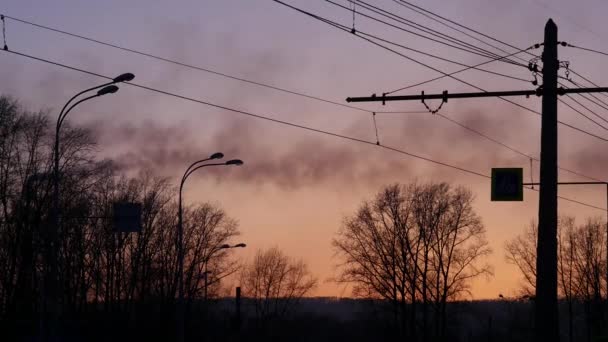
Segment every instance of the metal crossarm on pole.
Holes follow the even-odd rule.
[[[437,94],[403,95],[386,96],[384,95],[378,96],[374,95],[366,97],[349,97],[345,100],[350,103],[355,102],[382,102],[397,101],[420,100],[443,99],[475,98],[492,97],[503,97],[524,96],[528,97],[533,95],[538,96],[542,96],[542,87],[532,90],[523,90],[507,91],[485,92],[459,93],[450,93],[446,92]],[[608,87],[600,87],[596,88],[557,88],[557,94],[560,95],[586,93],[593,93],[608,92]]]

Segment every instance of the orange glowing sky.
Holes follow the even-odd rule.
[[[538,193],[526,191],[524,203],[491,203],[489,180],[375,147],[261,120],[125,86],[116,96],[82,106],[69,117],[72,122],[93,127],[98,134],[100,154],[130,164],[130,172],[145,169],[176,180],[189,162],[217,151],[246,160],[244,167],[198,174],[187,183],[186,202],[207,201],[218,203],[239,222],[246,248],[235,252],[246,261],[259,248],[278,246],[292,256],[304,259],[321,282],[314,296],[349,296],[348,289],[331,281],[337,262],[330,244],[345,215],[352,214],[363,200],[371,198],[384,184],[415,181],[446,181],[470,187],[476,194],[475,208],[483,218],[493,253],[489,261],[494,267],[494,276],[473,283],[473,297],[477,299],[516,294],[521,279],[513,265],[505,263],[503,243],[517,235],[538,213]],[[141,1],[44,1],[4,0],[0,6],[1,13],[237,76],[294,90],[344,103],[344,98],[383,92],[436,77],[437,73],[267,0]],[[8,21],[6,42],[11,49],[109,75],[130,71],[136,74],[138,83],[234,108],[376,142],[371,114],[295,96],[200,72]],[[561,41],[608,51],[608,27],[602,25],[608,4],[599,0],[564,1],[428,0],[417,4],[522,48],[542,41],[544,22],[551,16],[559,26]],[[377,117],[381,143],[485,174],[493,167],[523,167],[526,179],[538,180],[538,163],[530,170],[529,160],[431,114],[388,114]],[[6,53],[0,53],[0,93],[15,96],[30,109],[48,108],[54,114],[74,92],[97,83],[99,79]],[[540,117],[497,99],[450,100],[439,112],[535,157],[539,155]],[[602,179],[608,162],[603,141],[560,127],[559,165]],[[426,41],[358,17],[356,27],[417,49],[428,51],[467,64],[477,64],[486,59]],[[607,57],[560,47],[560,59],[570,61],[573,69],[603,86],[608,86]],[[458,77],[488,90],[533,89],[530,84],[469,70]],[[351,26],[352,15],[321,0],[288,0],[292,4]],[[604,187],[562,188],[559,194],[601,207],[607,205]],[[476,90],[454,80],[445,79],[408,90],[404,93],[464,92]],[[564,107],[560,107],[559,119],[608,139],[606,132]],[[580,223],[588,216],[606,216],[604,212],[560,200],[560,214],[575,215]],[[437,29],[446,29],[387,0],[368,0],[395,13]],[[420,102],[363,105],[366,109],[392,111],[424,111]],[[493,63],[486,68],[532,80],[528,69]],[[447,72],[462,68],[402,50],[406,54]],[[539,98],[513,100],[539,111]],[[584,180],[560,171],[560,180]]]

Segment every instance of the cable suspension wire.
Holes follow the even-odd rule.
[[[184,66],[207,72],[218,74],[218,75],[266,87],[281,91],[287,92],[292,94],[306,97],[317,100],[351,108],[359,110],[371,112],[370,111],[352,106],[350,106],[316,97],[287,90],[253,81],[251,81],[224,74],[198,67],[189,65],[171,60],[149,54],[108,43],[99,41],[94,39],[59,30],[29,22],[17,18],[6,16],[8,18],[38,27],[69,35],[87,40],[104,45],[139,54],[149,57]],[[419,112],[376,112],[379,113],[421,113]],[[506,58],[500,56],[497,60]],[[577,174],[577,173],[569,170],[565,170]],[[483,64],[485,64],[493,61],[489,61]],[[502,143],[494,141],[502,145]],[[521,51],[526,51],[526,49]]]
[[[371,39],[358,34],[352,34],[356,37],[402,57],[415,63],[425,67],[443,75],[451,78],[462,83],[478,90],[486,92],[487,91],[470,83],[447,73],[439,69],[419,61],[415,59],[397,51],[391,48],[381,44]],[[280,0],[271,0],[296,11],[323,22],[333,27],[346,32],[351,32],[346,26],[328,19],[319,16],[310,12],[301,9],[286,3]]]
[[[130,82],[125,82],[124,84],[183,100],[200,104],[255,118],[309,131],[364,144],[379,147],[403,155],[418,159],[466,173],[488,179],[492,177],[485,174],[467,169],[444,162],[415,154],[404,150],[370,141],[337,133],[297,124],[291,122],[270,117],[213,103],[208,101],[201,100],[158,89],[143,85]],[[12,50],[3,50],[1,51],[42,62],[85,74],[111,80],[114,78],[108,76],[72,66]],[[582,202],[559,196],[561,199],[596,209],[604,210],[604,209]]]
[[[482,54],[488,58],[497,58],[499,55],[491,51],[482,48],[467,42],[428,27],[390,12],[361,0],[345,0],[351,3],[355,3],[371,12],[381,15],[381,16],[415,29],[419,30],[439,39],[443,39],[467,49],[472,49],[478,51],[477,55]],[[510,59],[505,59],[504,62],[526,68],[526,65],[521,63],[516,62]],[[326,1],[336,5],[334,2],[327,0]]]
[[[232,75],[212,69],[194,65],[163,57],[153,54],[130,48],[106,41],[96,39],[82,35],[43,25],[8,15],[3,15],[6,19],[10,19],[14,21],[42,29],[91,42],[100,45],[131,53],[153,59],[187,68],[211,74],[225,78],[254,85],[289,94],[313,100],[356,110],[369,113],[372,113],[373,111],[358,107],[330,100],[298,91],[288,89],[284,87],[276,86]]]
[[[429,14],[450,23],[486,38],[514,49],[520,49],[513,45],[491,36],[483,33],[477,30],[471,28],[465,25],[463,25],[457,22],[421,7],[404,0],[394,0],[399,2],[404,5],[408,5],[414,8]],[[533,54],[529,53],[528,54],[534,57],[539,57]]]
[[[599,98],[593,93],[586,94],[580,93],[579,93],[575,95],[578,95],[582,97],[588,101],[605,110],[608,110],[608,103],[607,103],[603,100]],[[571,83],[577,88],[582,88],[582,85],[568,77],[569,78],[559,76],[559,78],[563,79]],[[563,88],[567,88],[566,86],[562,84]]]
[[[489,136],[488,134],[485,134],[480,131],[475,129],[447,116],[440,113],[437,113],[438,116],[450,122],[484,138],[513,152],[536,162],[540,162],[540,159],[532,156],[517,149]],[[602,181],[602,180],[589,176],[583,174],[577,171],[558,166],[560,170],[585,178],[596,181]]]
[[[359,15],[388,26],[392,27],[401,31],[406,32],[425,39],[441,44],[460,50],[464,51],[484,57],[489,58],[494,58],[495,56],[490,54],[480,53],[476,52],[460,47],[428,37],[412,31],[408,30],[404,28],[387,22],[364,13],[358,12]],[[342,5],[335,2],[331,0],[325,0],[329,3],[346,10],[351,10],[347,7]],[[360,33],[360,29],[353,33]],[[515,65],[526,67],[524,65],[520,64]]]
[[[399,0],[392,0],[397,4],[404,7],[440,24],[462,34],[483,44],[493,48],[503,53],[508,53],[508,51],[495,45],[489,43],[473,35],[468,33],[465,31],[452,26],[449,24],[436,18],[433,16],[415,8],[408,5],[408,4],[400,2]],[[515,57],[520,60],[526,62],[523,58]],[[532,56],[536,57],[536,56],[528,52]]]
[[[217,104],[210,102],[189,97],[143,85],[131,82],[125,82],[124,84],[180,99],[240,114],[292,127],[323,134],[343,139],[366,144],[376,146],[418,159],[478,176],[489,178],[489,176],[481,173],[463,168],[440,161],[435,160],[399,149],[385,145],[378,145],[374,142],[333,132],[293,123],[288,121],[277,119],[267,116],[262,115]],[[101,78],[112,80],[112,77],[93,72],[80,68],[74,67],[61,63],[12,50],[6,52],[31,59],[50,64],[82,73]]]
[[[513,148],[482,133],[463,125],[440,114],[439,115],[443,118],[453,123],[471,131],[497,144],[515,152],[521,155],[525,156],[534,160],[538,161],[538,159],[530,156],[514,149]],[[587,176],[582,174],[582,173],[567,169],[561,168],[564,171],[583,177],[590,179],[597,180],[593,177]],[[429,81],[424,82],[410,86],[398,89],[384,94],[388,94],[392,93],[419,85],[430,82],[437,79],[437,78]],[[526,52],[531,55],[534,56],[534,55],[527,52],[530,48],[525,49],[521,49],[510,55],[516,55],[522,52]],[[363,1],[357,0],[347,0],[352,3],[356,2],[360,4],[362,3],[365,5],[367,4]],[[504,52],[507,51],[488,43],[485,43],[491,46]],[[433,18],[419,11],[414,9],[416,12],[421,13],[428,17]],[[465,32],[456,29],[457,31],[465,33]],[[478,40],[484,43],[486,42],[482,40]],[[376,10],[378,8],[372,5]],[[452,27],[446,24],[447,27]],[[581,113],[584,116],[588,118],[587,116]],[[377,10],[373,12],[378,13]],[[446,76],[444,76],[438,77],[442,78]],[[498,58],[504,58],[503,56]],[[584,105],[580,104],[585,108]],[[380,11],[384,10],[379,9]],[[384,11],[385,13],[389,12]],[[437,22],[444,23],[439,21]],[[469,36],[474,37],[472,36],[467,34]],[[596,122],[592,120],[594,123]]]
[[[577,113],[596,125],[605,130],[608,130],[608,128],[604,126],[598,122],[593,119],[574,107],[572,105],[561,99],[558,99],[558,101]],[[569,96],[569,98],[578,104],[581,105],[578,101]]]
[[[514,49],[518,49],[518,47],[496,38],[476,30],[433,12],[404,0],[392,0],[402,6],[425,16],[447,27],[449,27],[468,36],[486,44],[484,40],[476,39],[475,37],[453,27],[445,23],[444,21],[451,23],[476,34]],[[598,85],[574,70],[570,68],[570,71],[596,87],[600,87]],[[491,45],[491,46],[504,52],[501,48]],[[539,57],[528,52],[527,52],[525,52],[534,57]],[[608,94],[601,93],[603,96],[608,97]],[[445,21],[439,20],[433,17],[439,18]],[[603,53],[600,51],[594,51],[596,52]]]
[[[501,51],[505,52],[507,51],[492,44],[487,43],[483,40],[477,38],[463,31],[453,27],[423,12],[427,10],[410,4],[405,1],[393,0],[397,3],[424,16],[440,23],[447,27],[448,27],[466,35],[475,39],[483,43],[493,47]],[[427,13],[430,13],[443,19],[465,28],[480,35],[493,40],[507,46],[518,49],[517,47],[494,38],[472,29],[459,24],[446,18],[439,16],[434,13],[427,11]],[[390,92],[384,94],[388,94],[414,87],[427,83],[431,82],[438,79],[444,78],[446,76],[442,76],[427,81],[414,84],[397,89]],[[564,123],[559,123],[575,130],[592,136],[601,140],[606,141],[605,139],[595,135],[591,134],[588,132],[584,132],[580,129]],[[490,140],[498,144],[511,150],[514,150],[508,146],[505,146],[505,144],[490,138]],[[594,179],[593,177],[590,177],[577,172],[572,172],[578,175],[585,177],[585,178]],[[578,113],[589,119],[591,119],[579,111],[575,109],[568,105],[570,107]],[[536,56],[528,52],[528,49],[522,50],[532,56]],[[601,102],[604,102],[592,94],[591,95],[595,98]],[[583,77],[576,72],[572,72],[580,77]],[[595,115],[599,117],[596,112],[590,111]],[[589,110],[590,109],[579,103],[580,105]],[[489,138],[483,134],[479,134],[483,137]],[[598,124],[600,127],[604,128],[603,126]],[[581,95],[586,98],[583,94],[579,94]],[[517,55],[516,58],[520,58]],[[567,170],[569,172],[573,170]],[[579,101],[573,100],[577,102]],[[592,120],[594,123],[596,122]]]
[[[425,16],[443,25],[466,35],[472,38],[489,45],[501,51],[506,52],[506,51],[493,45],[489,44],[484,41],[455,28],[445,23],[445,21],[493,41],[514,49],[519,49],[518,47],[474,29],[465,25],[464,25],[419,6],[405,0],[392,0],[402,6]],[[570,68],[570,71],[596,87],[600,87],[598,85],[574,70]],[[539,57],[527,51],[525,52],[533,57]],[[608,98],[608,94],[600,93],[604,96]],[[443,19],[444,21],[436,19],[437,18]]]
[[[605,123],[608,123],[608,120],[594,111],[577,100],[570,94],[565,95],[582,108],[595,116]],[[565,105],[572,109],[579,114],[603,129],[608,131],[608,128],[592,119],[587,116],[564,102]],[[583,94],[576,94],[579,95],[588,101],[601,107],[608,110],[608,107],[603,106]],[[571,89],[565,85],[561,82],[559,82],[560,86],[566,89]],[[568,78],[565,79],[569,80],[571,83],[576,84]]]
[[[469,68],[467,68],[451,73],[452,75],[460,72],[468,70],[471,68],[475,68],[482,65],[487,64],[494,61],[509,60],[509,57],[515,56],[521,60],[526,61],[516,56],[517,55],[523,52],[526,52],[532,48],[527,48],[525,49],[520,49],[513,53],[503,56],[498,55],[489,51],[485,50],[488,54],[492,54],[494,57],[494,59],[475,65]],[[399,91],[404,90],[435,81],[446,77],[445,75],[433,79],[410,85],[386,92],[384,94],[388,95]],[[491,44],[487,44],[506,53],[507,51],[503,49],[498,48]],[[356,1],[360,3],[364,3],[363,1],[357,0],[347,0],[350,1]],[[517,65],[524,66],[523,64],[517,62]],[[462,32],[461,30],[457,30],[458,32]],[[478,40],[485,43],[483,40]],[[404,19],[398,16],[396,17]],[[382,11],[387,12],[380,9]]]
[[[359,30],[356,34],[360,34],[377,40],[395,46],[408,50],[430,57],[443,61],[457,65],[465,67],[462,71],[470,70],[472,69],[483,72],[502,77],[524,82],[526,83],[530,83],[530,80],[497,72],[492,71],[479,68],[474,65],[472,66],[435,55],[400,44]],[[479,64],[484,65],[493,62],[502,60],[505,57],[499,57]]]
[[[352,34],[356,37],[402,57],[415,63],[430,69],[460,82],[478,90],[485,92],[487,92],[487,90],[449,74],[441,70],[410,57],[377,42],[358,34]],[[277,3],[325,23],[340,30],[350,33],[350,30],[344,25],[332,21],[301,9],[286,3],[280,0],[271,0]],[[608,142],[608,139],[602,137],[567,123],[558,120],[558,123],[564,126],[579,132],[606,142]],[[541,113],[504,97],[497,97],[500,99],[522,109],[540,116]]]
[[[565,42],[561,45],[565,46],[581,50],[598,54],[606,56],[608,56],[608,53],[606,52],[590,48],[582,47],[574,45]]]
[[[580,106],[600,119],[606,123],[608,123],[608,120],[607,120],[603,117],[574,98],[572,95],[568,94],[567,93],[567,97]],[[598,125],[598,126],[604,129],[608,129],[603,126],[603,125],[595,123]]]
[[[475,69],[480,66],[491,63],[495,61],[498,61],[504,58],[515,56],[520,53],[528,51],[535,47],[528,47],[530,48],[523,49],[515,52],[508,55],[498,57],[494,59],[483,62],[478,64],[449,73],[446,75],[439,76],[435,78],[401,87],[384,93],[386,95],[392,94],[398,92],[436,81],[445,78],[471,69]],[[525,80],[528,82],[530,80]]]

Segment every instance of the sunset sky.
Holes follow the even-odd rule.
[[[493,252],[489,260],[496,275],[473,283],[473,299],[496,298],[498,294],[515,295],[522,281],[515,267],[505,262],[504,245],[538,215],[538,192],[526,191],[524,202],[490,203],[490,180],[377,147],[284,125],[124,85],[117,94],[87,102],[69,115],[69,121],[92,128],[98,138],[100,156],[111,158],[130,175],[145,170],[177,181],[189,163],[219,150],[229,158],[244,159],[244,167],[207,169],[191,177],[186,187],[185,203],[209,201],[220,205],[240,223],[241,240],[249,246],[234,253],[245,261],[259,248],[278,246],[291,256],[304,259],[321,282],[314,296],[349,296],[349,288],[332,281],[338,261],[330,245],[345,216],[354,213],[363,200],[371,199],[382,186],[397,182],[445,181],[471,188],[476,195],[475,210],[482,216]],[[343,103],[348,96],[370,96],[434,78],[440,74],[270,0],[136,1],[52,1],[2,0],[0,10],[2,14],[238,77]],[[376,137],[371,113],[309,99],[144,57],[6,19],[6,38],[8,49],[110,76],[132,71],[136,83],[204,101],[375,143]],[[559,27],[559,40],[608,52],[608,28],[605,24],[608,3],[601,0],[424,0],[414,0],[417,5],[521,48],[542,42],[545,22],[552,17]],[[439,116],[426,113],[422,102],[365,103],[357,107],[380,111],[418,111],[422,113],[376,115],[381,144],[487,175],[492,167],[523,167],[525,180],[538,181],[538,162],[531,171],[529,159],[474,134]],[[67,99],[80,90],[102,83],[103,79],[0,51],[0,94],[16,97],[30,110],[48,109],[54,118]],[[540,117],[499,99],[450,100],[439,113],[479,131],[528,155],[540,156]],[[559,166],[604,180],[608,165],[607,142],[559,126]],[[486,58],[449,48],[358,16],[355,20],[355,28],[401,44],[470,65],[485,62]],[[560,46],[559,60],[569,61],[572,69],[602,86],[608,86],[608,57]],[[457,77],[489,91],[534,89],[533,84],[476,71],[466,71]],[[365,0],[391,12],[484,48],[488,47],[389,0]],[[322,0],[284,0],[289,4],[352,27],[352,13]],[[560,188],[560,195],[605,209],[607,188],[599,186]],[[456,80],[446,78],[398,93],[407,94],[478,91]],[[560,104],[559,120],[608,139],[608,132]],[[605,219],[607,212],[559,200],[559,214],[576,216],[578,223],[595,216]],[[483,68],[525,79],[534,79],[528,69],[495,62]],[[462,67],[397,48],[400,53],[450,73]],[[539,111],[541,99],[533,97],[512,100]],[[588,180],[560,170],[561,181]],[[586,101],[585,106],[608,118],[607,111]],[[346,0],[331,0],[348,7]]]

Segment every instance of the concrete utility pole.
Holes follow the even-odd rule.
[[[585,93],[608,92],[608,88],[583,88],[569,89],[557,88],[557,83],[559,64],[557,57],[558,42],[557,37],[557,27],[551,19],[546,23],[543,57],[543,85],[535,90],[524,90],[493,92],[463,93],[449,94],[446,90],[441,94],[429,94],[397,96],[379,96],[347,98],[347,102],[379,102],[417,100],[441,99],[445,103],[451,98],[465,98],[523,96],[543,96],[542,105],[541,150],[539,215],[539,222],[537,252],[537,272],[535,316],[535,326],[536,340],[543,341],[559,341],[559,329],[557,295],[557,148],[557,96],[572,93]]]
[[[536,340],[559,341],[559,327],[557,297],[557,161],[557,80],[559,65],[557,57],[557,25],[550,19],[545,26],[544,49],[542,56],[543,68],[541,135],[540,172],[540,184],[537,253],[536,268],[537,272],[536,283],[536,308],[535,312]]]

